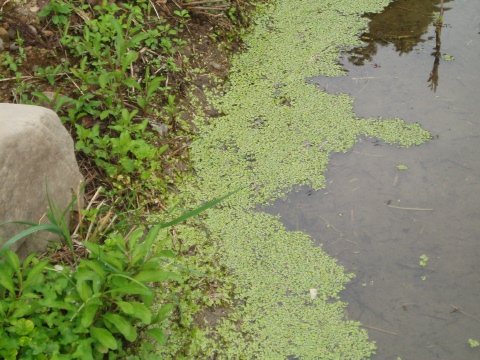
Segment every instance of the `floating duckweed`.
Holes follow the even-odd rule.
[[[245,38],[247,50],[232,59],[232,68],[227,91],[221,96],[211,96],[210,101],[223,116],[211,123],[197,119],[201,137],[192,145],[192,157],[199,181],[185,186],[184,193],[200,202],[224,195],[234,189],[242,189],[215,209],[209,211],[205,222],[211,236],[221,244],[223,265],[231,269],[235,285],[236,308],[241,321],[234,323],[230,318],[219,321],[211,343],[203,346],[203,352],[214,353],[217,358],[278,359],[290,357],[306,359],[365,359],[376,349],[358,323],[344,319],[345,304],[339,300],[339,293],[352,276],[346,272],[304,233],[287,231],[276,217],[255,211],[258,205],[270,202],[287,192],[295,185],[307,184],[316,189],[324,188],[328,159],[331,154],[345,152],[352,148],[360,135],[375,137],[389,144],[405,147],[421,144],[430,138],[430,134],[417,124],[408,124],[398,119],[381,120],[357,118],[352,109],[352,100],[348,95],[329,94],[306,82],[307,78],[318,75],[339,76],[344,74],[336,61],[340,51],[360,44],[359,36],[368,24],[362,13],[380,11],[388,4],[389,0],[337,0],[315,1],[278,0],[257,19],[254,31]],[[315,289],[315,297],[311,297],[311,289]]]
[[[427,265],[429,258],[427,255],[423,254],[420,256],[419,265],[424,267],[427,266]]]
[[[480,345],[480,344],[477,340],[469,338],[468,341],[471,347],[474,348],[479,347]]]

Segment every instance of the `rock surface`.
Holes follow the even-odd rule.
[[[83,194],[81,188],[83,177],[80,172],[74,154],[73,140],[55,113],[48,109],[36,106],[0,103],[0,223],[15,221],[28,221],[36,223],[48,223],[45,216],[48,208],[47,188],[50,202],[62,212],[67,208],[72,199],[72,194],[77,193],[80,205]],[[39,253],[45,251],[50,241],[58,241],[59,237],[45,232],[39,232],[15,243],[10,248],[22,258],[33,252]],[[10,224],[0,225],[0,245],[26,228],[25,224]]]

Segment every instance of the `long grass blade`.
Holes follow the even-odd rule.
[[[17,234],[6,242],[4,244],[0,249],[0,256],[2,256],[5,251],[13,244],[19,240],[27,236],[40,231],[47,231],[54,234],[59,235],[63,238],[64,234],[63,231],[57,226],[50,224],[44,224],[40,225],[36,225]]]
[[[222,201],[235,193],[239,191],[239,189],[234,191],[233,191],[222,197],[213,200],[195,209],[184,214],[173,220],[166,223],[156,224],[154,225],[159,225],[160,229],[169,227],[175,225],[184,221],[199,214],[208,209],[216,205]]]

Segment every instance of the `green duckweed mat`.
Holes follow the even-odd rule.
[[[361,44],[359,37],[368,23],[361,15],[367,12],[379,12],[388,4],[389,0],[279,0],[264,9],[252,31],[245,39],[246,49],[232,59],[231,74],[227,85],[210,97],[211,104],[223,115],[214,119],[198,118],[199,137],[192,147],[192,157],[197,179],[183,190],[200,203],[222,196],[233,190],[241,189],[218,207],[208,212],[205,221],[210,237],[218,239],[222,265],[230,269],[235,287],[235,321],[229,317],[217,322],[212,344],[204,346],[204,351],[226,359],[365,359],[374,352],[375,346],[359,323],[344,319],[344,304],[338,294],[353,275],[346,272],[304,233],[287,231],[276,217],[254,210],[258,205],[268,203],[291,190],[293,186],[308,184],[314,189],[325,187],[325,173],[330,154],[349,151],[361,135],[375,137],[398,147],[407,147],[427,141],[431,135],[417,124],[407,124],[398,119],[366,119],[356,117],[352,109],[352,99],[345,94],[331,95],[308,83],[307,78],[318,75],[333,76],[344,75],[336,60],[341,51]]]

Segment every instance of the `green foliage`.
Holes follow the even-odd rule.
[[[10,245],[33,232],[45,230],[61,236],[74,255],[72,243],[65,219],[75,200],[62,214],[50,203],[51,210],[47,216],[51,223],[42,225],[31,224],[30,228],[9,240],[0,249],[0,357],[6,359],[28,358],[47,359],[102,359],[107,352],[110,360],[127,354],[127,350],[137,346],[147,351],[152,346],[148,345],[152,340],[159,345],[166,345],[167,336],[159,325],[165,322],[178,301],[174,295],[166,293],[168,282],[183,283],[186,277],[179,272],[187,269],[174,263],[176,256],[168,247],[170,236],[164,229],[190,219],[216,204],[232,194],[223,197],[209,202],[170,221],[131,229],[125,236],[119,231],[111,232],[100,245],[98,236],[82,243],[86,255],[80,259],[73,255],[74,265],[53,265],[47,260],[39,260],[33,253],[22,264],[15,253],[7,249]],[[153,307],[156,294],[159,299]]]
[[[161,156],[168,148],[167,144],[159,145],[155,135],[148,126],[151,113],[160,114],[170,118],[168,111],[175,111],[174,96],[170,94],[171,88],[167,85],[166,74],[179,70],[175,64],[172,56],[183,42],[176,38],[177,30],[173,29],[162,19],[152,15],[151,2],[139,1],[132,3],[123,3],[121,7],[112,2],[91,8],[87,4],[78,6],[68,1],[53,1],[39,13],[58,27],[62,36],[60,41],[72,60],[59,65],[36,69],[36,76],[45,79],[51,87],[59,87],[59,75],[67,75],[74,87],[68,96],[60,95],[60,88],[56,90],[53,100],[40,91],[33,91],[34,103],[47,103],[60,114],[63,121],[71,127],[76,136],[76,150],[85,154],[109,177],[113,179],[114,192],[120,192],[128,188],[142,194],[156,194],[156,198],[165,196],[168,180],[161,177]],[[70,19],[74,11],[91,14],[82,22],[72,27]],[[6,59],[9,66],[16,70],[15,63]],[[162,110],[163,101],[167,103],[166,110]]]
[[[161,226],[157,226],[150,229],[144,238],[144,229],[138,228],[126,237],[118,234],[112,234],[103,244],[83,243],[90,253],[88,259],[81,259],[76,267],[50,265],[47,260],[40,261],[31,254],[21,266],[17,254],[7,250],[0,265],[0,342],[0,357],[5,358],[25,358],[100,359],[104,353],[124,355],[128,345],[138,339],[138,331],[161,322],[166,314],[174,308],[173,303],[164,304],[154,315],[149,310],[154,298],[154,291],[148,284],[157,285],[168,280],[183,282],[182,275],[168,269],[174,255],[171,251],[164,249],[162,240],[154,245]],[[152,339],[161,344],[165,343],[165,336],[158,328],[153,327],[145,332]]]
[[[50,3],[45,6],[38,14],[41,17],[49,17],[53,23],[58,26],[65,26],[70,22],[69,18],[72,13],[73,9],[73,5],[69,2],[57,1],[51,0]]]

